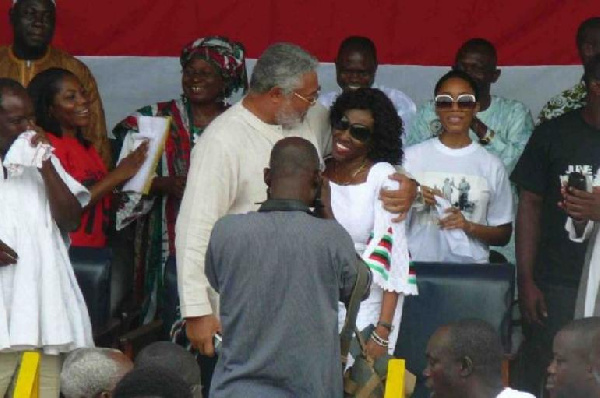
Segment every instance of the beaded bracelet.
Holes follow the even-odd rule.
[[[385,340],[374,331],[373,331],[370,337],[376,344],[382,347],[388,347],[389,343],[389,340]]]

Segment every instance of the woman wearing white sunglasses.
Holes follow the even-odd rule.
[[[479,108],[477,86],[475,81],[463,71],[453,70],[440,78],[434,89],[436,113],[442,126],[441,135],[406,149],[404,166],[421,184],[422,199],[415,202],[409,221],[408,237],[412,260],[421,261],[467,263],[489,263],[489,245],[504,246],[509,241],[512,230],[513,210],[511,190],[505,168],[499,158],[485,150],[481,145],[486,142],[474,142],[469,135],[469,127]]]

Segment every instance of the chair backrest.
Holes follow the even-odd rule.
[[[75,275],[87,305],[93,330],[95,334],[102,331],[108,325],[111,315],[110,307],[111,291],[111,266],[112,254],[110,249],[106,248],[80,247],[70,247],[69,254]]]
[[[419,292],[419,296],[407,296],[404,302],[402,318],[395,355],[406,360],[406,368],[418,377],[414,398],[429,397],[424,386],[422,373],[426,366],[425,350],[429,338],[438,327],[465,318],[477,318],[488,322],[496,328],[500,335],[506,352],[510,353],[511,331],[511,308],[513,301],[515,281],[515,273],[513,264],[462,264],[440,263],[418,263],[414,263]]]

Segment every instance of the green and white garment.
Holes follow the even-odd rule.
[[[574,110],[579,109],[584,107],[586,103],[586,89],[585,82],[582,80],[573,87],[564,91],[550,100],[542,109],[538,117],[537,123],[538,125],[546,121],[557,117]]]

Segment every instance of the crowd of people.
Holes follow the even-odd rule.
[[[495,45],[484,38],[471,38],[460,46],[450,68],[431,89],[431,100],[418,106],[401,90],[376,84],[377,48],[368,37],[350,36],[341,42],[335,63],[339,91],[320,93],[317,59],[298,45],[277,42],[263,51],[248,80],[244,45],[221,35],[199,38],[182,47],[181,56],[181,97],[142,107],[117,124],[108,139],[101,99],[93,75],[83,63],[51,45],[58,10],[54,0],[15,0],[9,15],[14,34],[12,45],[0,47],[0,270],[0,395],[12,394],[24,351],[41,352],[40,397],[158,396],[251,397],[343,397],[339,334],[348,318],[346,310],[361,267],[368,269],[371,281],[356,316],[356,327],[367,332],[365,354],[374,361],[395,354],[405,300],[420,293],[411,262],[515,264],[524,337],[511,376],[511,389],[502,385],[501,366],[504,354],[497,331],[481,320],[460,320],[440,327],[429,340],[424,378],[436,397],[526,397],[546,390],[554,397],[600,397],[600,263],[597,245],[600,210],[600,17],[591,17],[581,23],[575,38],[584,71],[581,82],[547,102],[536,122],[522,102],[493,95],[491,86],[501,77]],[[130,297],[141,306],[143,323],[162,318],[168,302],[164,276],[170,269],[177,273],[177,316],[166,325],[173,343],[159,342],[137,355],[135,366],[119,350],[95,348],[86,304],[69,259],[69,247],[109,247],[116,245],[132,253]],[[139,140],[141,116],[168,118],[169,128],[147,193],[121,189],[149,160],[150,143]],[[127,245],[115,232],[126,228],[135,236]],[[238,103],[230,101],[234,93],[245,94]],[[223,344],[216,350],[215,335]],[[350,370],[355,358],[344,363]]]

